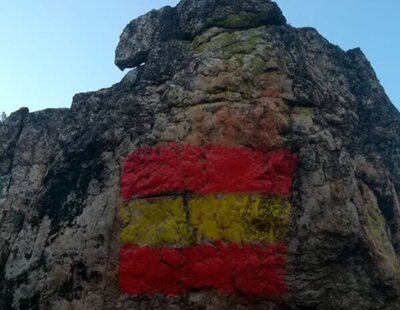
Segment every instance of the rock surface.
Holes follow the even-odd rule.
[[[107,89],[75,95],[70,109],[52,109],[31,113],[24,108],[12,114],[0,126],[0,309],[344,309],[400,309],[400,115],[387,97],[367,59],[359,49],[344,51],[328,42],[312,28],[294,28],[288,25],[276,4],[267,0],[184,0],[175,8],[167,7],[147,14],[131,22],[123,32],[116,53],[115,63],[120,69],[133,68],[122,81]],[[117,270],[122,225],[116,213],[121,204],[120,183],[122,159],[139,147],[166,143],[171,141],[271,149],[288,149],[298,156],[298,166],[293,183],[291,202],[293,210],[287,242],[289,247],[286,281],[289,291],[283,300],[249,299],[239,295],[222,295],[212,291],[195,291],[176,297],[157,296],[131,297],[123,294],[118,287]]]

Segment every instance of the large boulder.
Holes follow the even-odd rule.
[[[367,59],[360,49],[345,51],[331,44],[312,28],[294,28],[288,25],[276,4],[266,0],[184,0],[174,8],[167,7],[147,14],[131,22],[122,33],[115,60],[120,69],[133,68],[122,81],[108,88],[75,95],[70,109],[53,109],[30,113],[27,109],[19,110],[0,123],[0,309],[363,309],[400,309],[400,281],[400,115],[385,93]]]

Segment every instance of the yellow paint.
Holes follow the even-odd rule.
[[[212,196],[196,198],[189,201],[189,205],[190,223],[196,233],[196,242],[218,240],[236,242],[252,242],[256,241],[275,242],[282,241],[286,234],[288,229],[291,208],[287,199],[279,198],[264,197],[256,195],[224,195],[222,196]]]
[[[215,195],[203,197],[194,197],[188,200],[186,209],[182,198],[158,198],[143,200],[137,200],[130,204],[125,205],[120,212],[121,223],[126,227],[122,230],[121,239],[123,243],[131,243],[155,246],[165,245],[184,246],[193,244],[220,240],[226,242],[278,242],[283,240],[287,232],[290,218],[291,207],[287,199],[276,197],[265,197],[258,195],[245,195],[231,194],[229,195]]]
[[[191,235],[187,221],[182,199],[162,198],[156,198],[158,199],[138,200],[133,203],[125,205],[120,212],[121,222],[126,226],[121,233],[121,241],[124,243],[133,243],[141,245],[157,245],[170,244],[184,246],[190,244]]]

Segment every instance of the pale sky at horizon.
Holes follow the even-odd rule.
[[[47,108],[69,107],[74,93],[91,91],[110,86],[120,80],[125,73],[120,71],[114,64],[114,52],[121,32],[128,22],[154,8],[177,4],[178,0],[149,0],[145,1],[129,0],[73,0],[65,1],[43,0],[20,0],[16,1],[0,0],[0,39],[2,43],[0,50],[0,112],[4,111],[8,114],[23,106],[29,107],[31,111]],[[345,50],[359,46],[369,59],[392,102],[400,109],[400,86],[398,88],[400,67],[400,0],[373,0],[277,0],[289,23],[296,27],[310,26],[315,28],[331,42],[338,45]]]

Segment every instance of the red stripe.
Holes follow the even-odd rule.
[[[249,296],[259,296],[269,298],[278,298],[288,291],[284,281],[285,271],[287,246],[283,244],[277,244],[267,247],[247,245],[241,246],[233,244],[225,245],[220,242],[213,245],[201,245],[180,249],[140,247],[132,245],[126,245],[121,248],[120,256],[119,275],[120,288],[129,295],[155,294],[160,293],[170,295],[182,294],[188,291],[206,288],[213,288],[223,293],[239,292]]]
[[[123,173],[121,180],[121,192],[123,197],[128,200],[133,196],[142,197],[173,193],[179,194],[187,191],[200,194],[223,193],[242,193],[246,192],[261,193],[269,193],[282,196],[287,196],[292,183],[292,178],[296,165],[296,157],[286,150],[271,152],[241,148],[231,148],[219,146],[209,146],[201,147],[172,143],[156,148],[145,147],[134,151],[125,159]]]

